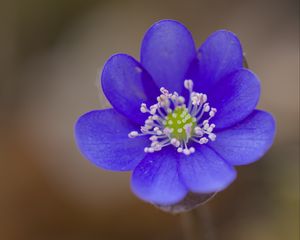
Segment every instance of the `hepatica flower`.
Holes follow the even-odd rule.
[[[125,54],[114,54],[105,64],[101,78],[101,84],[106,97],[114,108],[88,112],[79,118],[75,128],[77,145],[84,156],[96,165],[104,169],[116,171],[132,171],[131,186],[134,193],[143,200],[162,206],[175,204],[184,199],[188,193],[207,194],[218,192],[226,188],[236,177],[235,166],[249,164],[259,159],[270,147],[273,141],[275,129],[274,119],[269,113],[255,109],[260,95],[260,82],[253,72],[243,67],[243,51],[238,38],[229,31],[221,30],[214,33],[196,50],[192,35],[181,23],[171,20],[164,20],[154,24],[145,34],[141,48],[140,62]]]

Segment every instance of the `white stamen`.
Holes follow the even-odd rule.
[[[142,113],[146,113],[147,111],[147,109],[146,104],[142,103],[140,109],[140,110]]]
[[[185,154],[186,155],[190,155],[190,150],[186,148],[183,150],[184,155]]]
[[[216,135],[212,133],[211,132],[208,136],[211,141],[215,141],[216,137]]]
[[[210,107],[208,103],[205,103],[203,108],[204,110],[204,112],[209,112],[210,111]]]
[[[183,152],[183,148],[182,147],[178,147],[177,150],[177,152],[182,153]]]
[[[206,137],[202,137],[199,141],[200,144],[204,144],[208,142],[208,139]]]
[[[152,105],[148,108],[146,104],[142,103],[139,110],[143,113],[148,113],[149,115],[145,122],[144,126],[140,126],[140,133],[136,131],[133,131],[128,134],[128,138],[134,138],[138,136],[150,135],[149,139],[151,142],[150,146],[144,148],[144,152],[151,153],[158,151],[167,146],[171,145],[177,148],[177,152],[185,154],[187,156],[195,152],[195,147],[189,147],[190,141],[193,141],[198,144],[206,144],[207,142],[216,140],[216,136],[213,132],[216,124],[210,124],[210,119],[214,117],[218,109],[210,107],[207,101],[207,95],[202,93],[194,92],[193,89],[194,84],[192,80],[184,80],[184,86],[189,92],[189,98],[187,104],[185,104],[186,99],[178,94],[177,92],[170,93],[166,88],[162,87],[160,89],[161,94],[157,98],[157,103]],[[181,128],[181,124],[185,125]],[[206,119],[203,119],[205,115]]]
[[[138,136],[140,134],[136,131],[133,131],[129,133],[128,136],[130,138],[134,138]]]
[[[190,91],[192,91],[193,87],[193,81],[191,80],[185,80],[184,83],[184,87]]]
[[[194,153],[195,152],[195,148],[193,147],[192,147],[189,149],[190,153]]]
[[[153,135],[148,139],[152,141],[157,141],[158,137],[154,135]]]
[[[177,100],[179,104],[183,104],[185,102],[185,98],[181,96],[180,95],[177,99]]]

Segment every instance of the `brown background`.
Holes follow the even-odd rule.
[[[222,240],[297,240],[299,236],[299,45],[299,8],[297,0],[261,0],[245,1],[231,0],[223,1],[205,0],[191,1],[169,0],[136,1],[56,0],[0,0],[0,60],[1,64],[0,95],[0,240],[26,240],[141,239],[149,240],[160,239],[182,239],[181,219],[164,213],[134,197],[129,188],[129,174],[108,172],[97,168],[81,157],[75,146],[73,136],[73,125],[79,115],[92,109],[99,109],[109,106],[99,87],[99,74],[105,60],[115,52],[126,52],[138,58],[141,39],[147,28],[157,20],[168,18],[180,20],[191,30],[198,45],[212,32],[218,29],[225,28],[235,32],[241,40],[250,66],[260,77],[262,84],[262,94],[259,107],[270,111],[276,116],[278,128],[275,144],[265,157],[257,163],[239,168],[239,178],[225,191],[217,195],[207,206],[211,211],[215,238]]]

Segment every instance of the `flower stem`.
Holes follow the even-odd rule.
[[[215,240],[215,236],[213,227],[212,222],[210,210],[207,205],[204,205],[190,211],[182,214],[181,216],[184,240]]]

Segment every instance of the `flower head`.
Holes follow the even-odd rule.
[[[234,166],[248,164],[257,160],[271,147],[274,138],[275,128],[274,119],[269,113],[255,109],[260,95],[260,84],[256,75],[251,71],[243,67],[243,53],[241,45],[237,37],[229,31],[221,30],[214,33],[205,41],[197,51],[191,34],[181,23],[171,20],[164,20],[154,24],[146,33],[142,42],[140,62],[125,54],[114,54],[105,64],[101,78],[102,89],[113,108],[88,112],[79,118],[75,128],[77,145],[85,157],[101,168],[117,171],[133,171],[131,186],[135,194],[144,200],[159,205],[170,205],[180,202],[188,193],[211,194],[225,189],[236,177]]]

